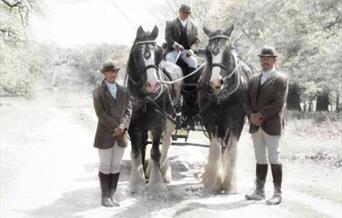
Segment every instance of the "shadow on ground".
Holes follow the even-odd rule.
[[[202,186],[199,178],[194,177],[193,171],[197,170],[199,166],[181,161],[174,157],[170,158],[174,182],[168,185],[168,191],[161,193],[150,193],[146,192],[142,194],[131,196],[126,191],[129,178],[130,168],[130,161],[126,160],[123,161],[119,185],[117,195],[121,202],[130,201],[130,205],[124,204],[119,210],[116,208],[109,212],[109,217],[112,212],[114,217],[148,217],[162,209],[166,209],[171,208],[175,205],[183,201],[188,200],[202,199],[210,196],[203,193]],[[102,208],[100,204],[100,191],[99,187],[91,187],[64,193],[61,198],[57,199],[51,204],[29,211],[18,211],[31,217],[46,218],[46,217],[65,218],[73,218],[80,217],[80,214],[99,208]],[[247,206],[250,204],[245,201],[239,201],[227,204],[213,204],[209,205],[193,202],[188,204],[176,211],[175,216],[179,216],[187,212],[201,208],[209,208],[227,210]],[[97,175],[77,179],[81,182],[96,182]],[[88,173],[92,172],[97,173],[95,164],[91,164],[86,166]],[[186,177],[192,177],[188,181]]]

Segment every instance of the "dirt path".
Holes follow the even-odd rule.
[[[0,107],[1,131],[1,217],[39,217],[43,218],[52,217],[126,217],[222,217],[251,217],[256,215],[260,217],[341,217],[342,213],[341,202],[341,168],[325,166],[312,162],[293,161],[289,158],[284,158],[284,183],[283,194],[284,202],[279,206],[267,206],[262,202],[249,202],[244,199],[244,194],[252,190],[254,175],[254,160],[251,140],[245,129],[239,144],[239,193],[235,195],[206,195],[202,192],[201,177],[209,149],[203,147],[185,146],[173,146],[170,150],[171,163],[173,170],[173,181],[168,187],[168,192],[155,195],[146,193],[141,196],[130,196],[126,193],[130,166],[129,157],[129,149],[126,149],[118,192],[121,203],[121,208],[102,208],[99,203],[100,197],[97,176],[97,167],[98,159],[96,151],[92,146],[96,122],[93,110],[90,88],[82,91],[70,90],[61,90],[37,95],[32,101],[21,98],[2,98]],[[192,142],[207,143],[207,139],[201,134],[196,132],[191,135]],[[271,175],[266,186],[267,195],[271,197],[272,191]]]

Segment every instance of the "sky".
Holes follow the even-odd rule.
[[[64,47],[70,47],[90,43],[114,43],[130,45],[133,41],[135,36],[137,27],[141,24],[145,30],[151,30],[156,23],[155,18],[151,13],[153,7],[160,1],[156,0],[91,0],[46,0],[44,9],[45,15],[32,17],[31,28],[32,38],[38,41],[49,42],[53,42]]]

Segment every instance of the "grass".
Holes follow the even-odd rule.
[[[295,119],[297,118],[287,119],[285,126],[285,133],[281,143],[282,154],[287,158],[304,160],[323,161],[329,165],[333,165],[338,167],[342,167],[342,121],[338,119],[334,121],[328,116],[325,117],[323,121],[315,117],[321,117],[321,115],[314,114],[312,118],[308,119]],[[335,118],[339,116],[341,115],[335,115]]]

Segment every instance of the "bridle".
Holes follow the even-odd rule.
[[[232,56],[233,56],[235,68],[234,69],[230,74],[226,75],[222,78],[223,82],[223,86],[226,86],[228,82],[229,79],[235,75],[236,75],[237,81],[237,85],[231,90],[226,94],[223,96],[227,97],[236,92],[240,85],[240,81],[239,77],[238,70],[241,64],[240,60],[238,63],[238,59],[237,56],[233,50]],[[220,67],[223,71],[227,71],[228,69],[228,67],[221,63],[212,63],[209,67],[209,68],[212,72],[213,67]],[[209,41],[216,39],[228,39],[229,41],[229,37],[225,35],[217,35],[210,38],[209,37]]]
[[[158,82],[162,76],[161,71],[159,68],[156,64],[151,64],[146,66],[145,65],[144,72],[146,73],[148,69],[152,68],[156,70],[158,79]],[[151,44],[155,46],[156,44],[157,43],[153,40],[145,40],[143,41],[138,41],[132,46],[134,47],[140,45],[146,45]],[[161,85],[158,93],[152,98],[149,97],[148,99],[150,100],[150,99],[155,101],[156,100],[161,96],[165,89],[164,84],[159,84]],[[140,85],[143,83],[139,81],[140,82],[134,81],[135,80],[131,77],[129,77],[129,81],[131,82],[135,85]]]

